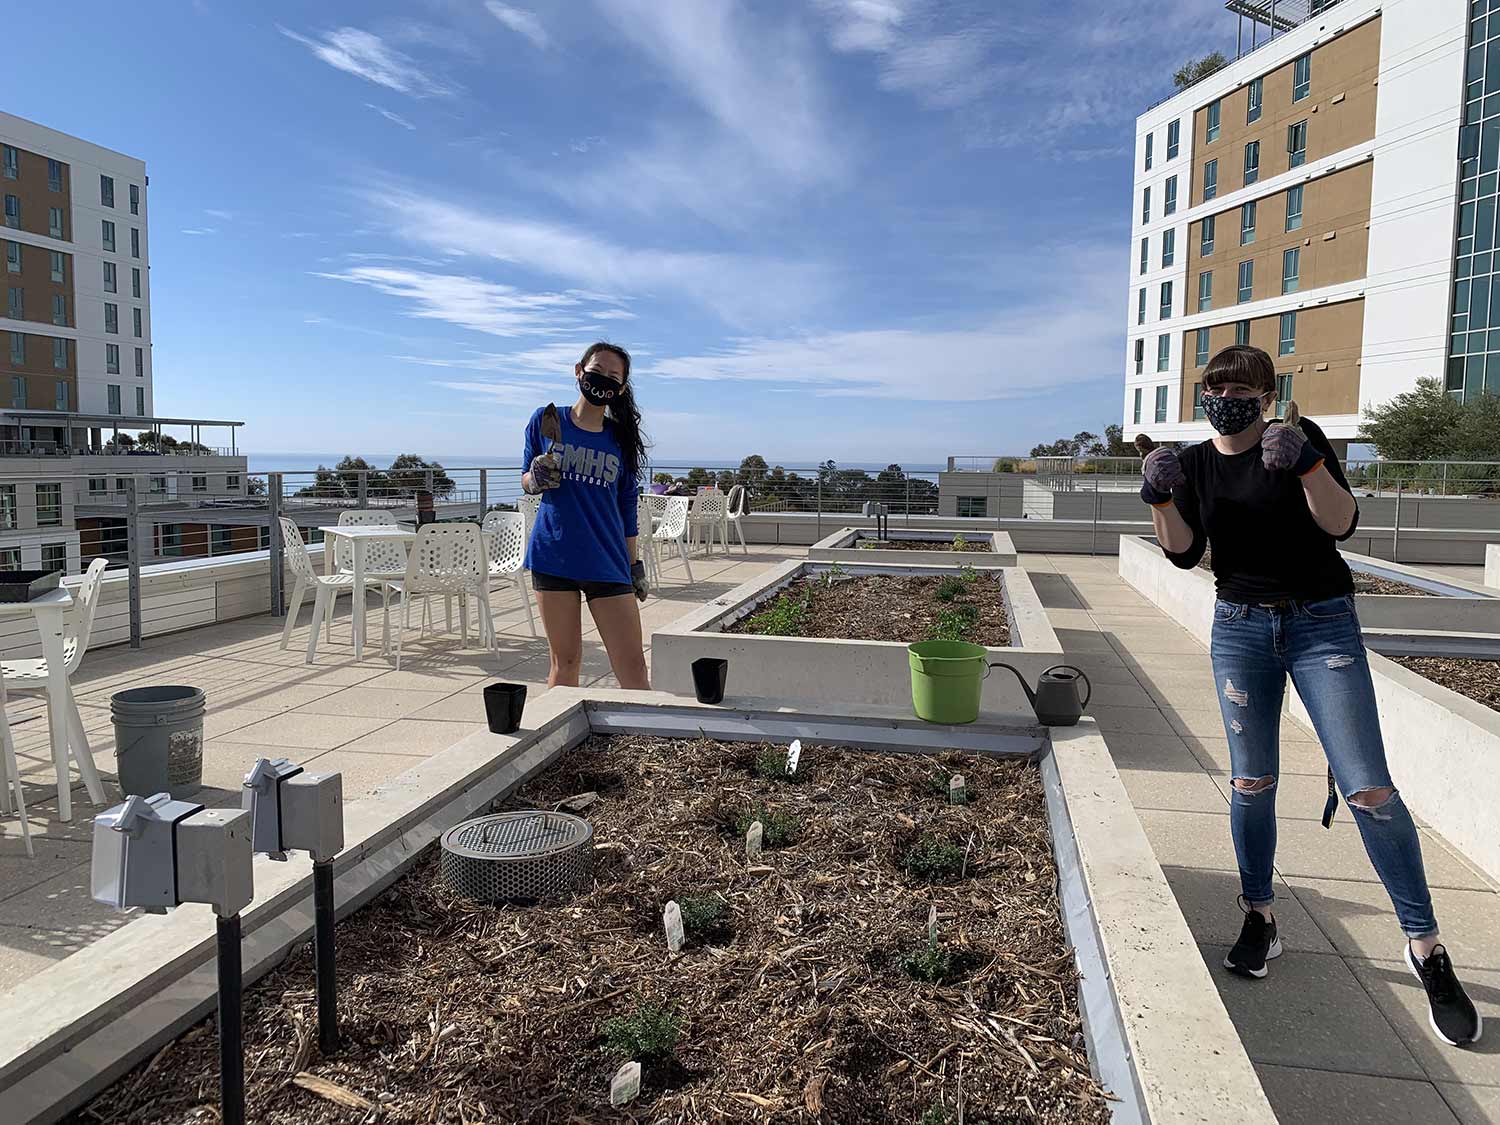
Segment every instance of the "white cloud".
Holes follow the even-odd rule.
[[[550,38],[546,30],[534,12],[503,3],[498,0],[488,0],[485,6],[494,17],[506,27],[530,40],[537,48],[544,49],[550,45]]]
[[[205,209],[204,213],[209,216],[224,221],[232,221],[235,216],[233,212],[227,210],[217,209]]]
[[[405,129],[414,131],[417,127],[407,119],[391,111],[371,103],[365,103],[366,107],[378,113],[387,120]]]
[[[908,15],[908,5],[894,0],[820,0],[819,5],[826,13],[832,25],[830,36],[835,49],[846,52],[886,50],[896,42],[900,27]]]
[[[182,229],[180,233],[193,236],[210,235],[218,233],[215,228],[204,227],[200,228],[188,228]]]
[[[599,136],[589,136],[571,142],[569,148],[576,153],[586,153],[592,149],[603,146],[605,142],[604,138]]]
[[[284,35],[308,48],[316,57],[335,68],[391,90],[415,97],[453,94],[452,86],[425,73],[412,58],[389,45],[377,35],[354,27],[344,27],[323,33],[320,38],[310,38],[277,24],[278,30]]]

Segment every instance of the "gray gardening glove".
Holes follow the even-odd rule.
[[[1300,426],[1300,415],[1293,401],[1288,406],[1285,418],[1268,426],[1262,438],[1262,461],[1265,468],[1271,471],[1291,471],[1300,477],[1315,470],[1323,461],[1323,457],[1308,442]]]
[[[1144,483],[1141,492],[1142,497],[1148,504],[1159,505],[1172,500],[1172,490],[1186,482],[1186,478],[1176,451],[1163,447],[1157,447],[1147,454],[1143,463]]]
[[[649,586],[646,574],[645,565],[642,560],[637,559],[632,565],[632,581],[637,599],[643,603],[649,595]]]
[[[561,477],[559,460],[555,454],[550,452],[535,456],[529,469],[533,486],[538,492],[554,489],[560,487]]]

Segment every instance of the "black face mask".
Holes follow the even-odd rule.
[[[601,372],[593,370],[585,370],[580,381],[580,390],[587,402],[596,406],[607,406],[621,393],[623,385]]]

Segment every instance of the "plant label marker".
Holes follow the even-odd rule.
[[[761,821],[755,821],[750,826],[746,835],[746,849],[747,859],[752,861],[761,857],[763,850],[764,827]]]
[[[668,901],[663,913],[663,922],[667,943],[670,951],[675,953],[681,951],[685,943],[685,935],[680,906],[676,901]]]
[[[637,1061],[631,1061],[620,1066],[611,1083],[610,1104],[616,1107],[626,1105],[638,1096],[641,1084],[641,1064]]]
[[[928,918],[928,933],[930,943],[936,945],[938,938],[938,914],[936,905],[935,904],[930,907]]]
[[[794,740],[791,744],[788,751],[786,762],[786,773],[790,776],[795,774],[800,758],[802,747],[800,740]]]
[[[949,801],[951,805],[962,805],[967,803],[966,780],[962,774],[955,774],[950,778],[948,786]]]

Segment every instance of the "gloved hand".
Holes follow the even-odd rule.
[[[560,464],[558,459],[552,452],[536,455],[531,463],[529,470],[533,486],[537,492],[560,488],[561,481]]]
[[[1152,449],[1143,462],[1144,483],[1141,490],[1142,500],[1154,506],[1169,502],[1172,498],[1172,490],[1186,482],[1186,478],[1176,451],[1163,447]]]
[[[1262,463],[1268,471],[1281,471],[1290,470],[1300,477],[1316,469],[1323,462],[1323,457],[1307,441],[1306,437],[1298,426],[1280,421],[1269,425],[1262,438]]]
[[[641,602],[646,601],[649,593],[649,586],[646,576],[645,565],[642,560],[638,559],[632,564],[631,574],[636,597]]]

